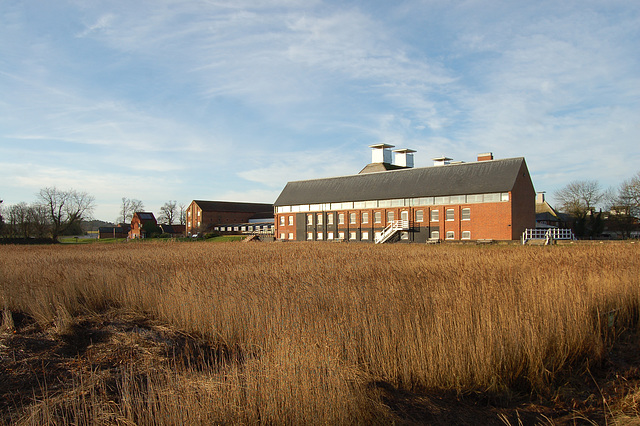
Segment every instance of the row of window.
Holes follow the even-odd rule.
[[[327,232],[326,237],[327,240],[345,240],[346,232],[338,232],[337,235],[333,232]],[[283,239],[295,240],[293,233],[284,234],[286,233],[280,233],[280,239],[285,240]],[[461,240],[471,240],[471,235],[470,231],[462,231],[461,236]],[[455,231],[446,231],[445,239],[452,240],[456,238]],[[362,231],[360,241],[368,241],[370,236],[369,232]],[[440,239],[440,231],[432,231],[430,235],[430,239]],[[315,235],[315,240],[324,240],[324,232],[317,232]],[[357,240],[357,233],[353,231],[349,233],[349,240]],[[307,234],[307,240],[314,240],[314,233],[309,231]],[[401,236],[402,239],[409,239],[409,232],[403,232]],[[381,232],[376,232],[374,237],[378,238],[380,236]]]
[[[280,225],[284,227],[286,219],[289,226],[294,226],[294,215],[280,217]],[[461,211],[461,220],[471,220],[471,208],[463,208]],[[446,221],[455,221],[455,209],[446,209],[445,216]],[[436,222],[440,220],[439,210],[435,209],[430,211],[430,222]],[[424,222],[424,210],[415,210],[415,222]],[[315,225],[323,225],[324,217],[324,213],[317,213],[315,221]],[[374,212],[374,223],[378,224],[382,224],[382,212]],[[361,212],[361,223],[365,224],[369,223],[369,212]],[[349,224],[357,224],[357,213],[353,212],[349,214]],[[334,225],[334,213],[329,213],[326,215],[327,225]],[[306,225],[314,225],[314,214],[306,214]],[[395,211],[387,211],[387,223],[391,222],[395,220]],[[341,225],[345,223],[345,213],[338,213],[337,223]]]
[[[235,225],[233,226],[217,226],[213,228],[215,231],[230,232],[250,232],[257,231],[269,232],[274,230],[274,225]]]
[[[494,193],[444,196],[436,197],[404,198],[398,199],[347,202],[281,206],[277,207],[276,213],[305,212],[359,209],[426,206],[433,205],[468,204],[500,202],[504,202],[509,201],[509,192],[503,193]]]

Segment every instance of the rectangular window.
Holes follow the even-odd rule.
[[[475,194],[471,195],[467,195],[467,203],[482,203],[483,201],[483,194]]]
[[[501,193],[501,201],[505,202],[509,201],[509,193]]]
[[[328,240],[333,240],[334,238],[334,233],[332,232],[328,232],[327,237]]]
[[[369,233],[368,231],[364,231],[363,230],[361,239],[364,240],[368,240],[369,238]]]
[[[307,225],[313,225],[313,215],[311,214],[307,214]]]
[[[424,214],[423,210],[417,210],[415,214],[415,218],[416,222],[423,222],[423,218]]]
[[[461,237],[462,239],[467,240],[471,239],[470,232],[471,231],[462,231]]]
[[[430,238],[435,240],[440,238],[439,231],[433,231],[431,232],[431,236]]]
[[[280,233],[280,239],[283,240],[285,239],[285,233]]]
[[[470,208],[463,208],[461,212],[461,219],[464,220],[470,220]]]
[[[449,204],[449,196],[443,196],[441,197],[435,197],[435,204],[438,205],[442,205]]]
[[[294,224],[294,216],[288,216],[288,225],[290,225],[290,226]]]
[[[344,213],[339,213],[338,216],[338,224],[344,224]]]
[[[439,210],[432,210],[431,213],[430,221],[435,222],[439,221]]]
[[[307,240],[313,240],[313,234],[312,232],[308,232],[307,235]]]
[[[456,196],[451,196],[449,202],[450,200],[450,204],[461,204],[465,203],[466,197],[463,195],[458,195]]]
[[[456,218],[455,217],[454,209],[447,209],[446,212],[446,220],[448,221],[452,221]]]
[[[363,201],[359,201],[361,202],[354,202],[354,208],[357,209],[364,209],[366,205],[367,204]]]
[[[345,234],[344,232],[340,232],[338,233],[338,237],[340,240],[344,240],[345,238]]]
[[[374,219],[375,223],[381,223],[382,221],[382,213],[378,211],[376,212],[374,212]]]
[[[327,224],[329,225],[333,225],[334,221],[334,215],[333,213],[329,213],[328,215],[327,213]]]
[[[322,213],[318,213],[320,214],[317,214],[317,225],[322,225],[323,223],[323,217]]]
[[[485,203],[490,202],[499,202],[501,199],[501,194],[499,193],[491,193],[489,194],[484,194],[483,200]]]
[[[446,239],[453,239],[455,238],[455,234],[454,231],[447,231],[446,234]]]
[[[323,240],[323,234],[322,232],[318,232],[317,235],[317,240]]]
[[[357,236],[356,232],[350,232],[350,240],[356,240]]]
[[[394,221],[394,212],[392,211],[388,211],[387,214],[387,223]]]
[[[289,233],[288,235],[288,239],[291,240],[295,239],[294,238],[294,234],[293,233]]]
[[[280,216],[280,225],[283,226],[285,225],[285,216]]]
[[[348,223],[352,224],[356,224],[356,213],[350,213],[350,222]]]
[[[362,223],[364,224],[368,223],[369,218],[368,220],[369,215],[368,217],[368,212],[363,212],[362,215]]]

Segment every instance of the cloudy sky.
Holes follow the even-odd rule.
[[[383,142],[416,150],[416,166],[429,166],[433,157],[447,155],[457,160],[473,161],[478,153],[491,151],[496,158],[525,156],[537,190],[551,193],[573,180],[598,180],[603,187],[614,187],[640,170],[640,2],[627,0],[477,1],[412,0],[404,1],[242,0],[161,0],[139,1],[1,0],[0,5],[0,196],[5,205],[34,200],[39,189],[48,186],[85,191],[96,197],[95,218],[115,221],[121,197],[141,199],[150,212],[172,199],[187,205],[192,199],[273,202],[287,181],[357,173],[371,159],[368,145]]]

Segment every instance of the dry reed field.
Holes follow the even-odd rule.
[[[528,247],[519,246],[314,244],[298,243],[149,243],[36,246],[0,246],[0,308],[4,308],[0,346],[0,409],[2,422],[21,424],[389,424],[480,424],[587,424],[640,422],[640,366],[638,336],[640,297],[640,245],[631,243]]]

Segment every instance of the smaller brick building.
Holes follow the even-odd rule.
[[[191,235],[201,232],[207,232],[223,225],[227,225],[248,223],[257,219],[264,220],[273,219],[274,215],[273,205],[264,203],[249,203],[239,202],[217,201],[193,200],[188,207],[186,213],[186,229],[187,235]]]
[[[153,213],[147,212],[135,212],[132,218],[131,228],[128,234],[130,239],[145,238],[150,229],[157,229],[157,222],[155,217]]]

